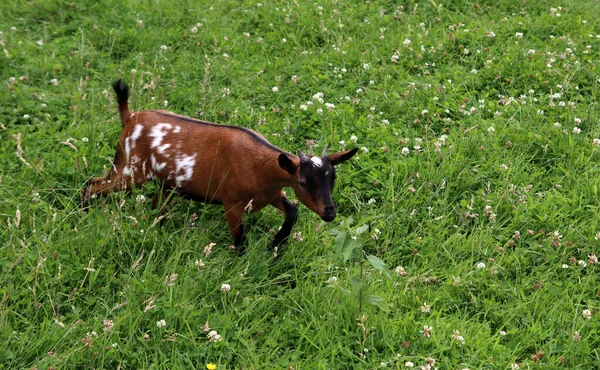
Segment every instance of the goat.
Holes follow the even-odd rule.
[[[132,185],[139,186],[150,180],[158,181],[161,185],[153,199],[152,208],[164,202],[172,191],[184,197],[208,203],[220,203],[224,206],[226,219],[236,247],[240,246],[244,239],[242,216],[245,211],[257,212],[269,204],[282,211],[285,218],[271,245],[275,247],[285,243],[297,218],[297,208],[285,195],[282,187],[292,187],[299,201],[316,213],[327,223],[336,217],[336,209],[332,201],[332,191],[336,177],[335,166],[348,160],[356,154],[357,148],[328,155],[326,145],[321,156],[308,156],[298,150],[297,157],[269,143],[265,137],[247,128],[206,122],[162,110],[131,112],[128,106],[129,88],[121,79],[113,83],[123,128],[120,135],[111,171],[104,177],[91,177],[87,182],[82,196],[81,207],[87,210],[89,199],[96,195],[107,195],[113,192],[130,189]]]

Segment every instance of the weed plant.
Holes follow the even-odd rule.
[[[410,368],[438,369],[600,368],[599,167],[600,7],[596,1],[334,1],[124,1],[6,0],[0,8],[0,369],[203,369],[214,363],[218,369],[286,368],[291,369]],[[331,152],[359,146],[359,155],[339,167],[334,197],[339,217],[327,225],[302,205],[292,239],[276,258],[268,245],[284,218],[273,208],[245,218],[248,245],[243,256],[227,248],[231,240],[221,207],[176,199],[161,226],[148,200],[156,190],[153,184],[93,201],[87,214],[77,208],[85,180],[109,170],[121,127],[110,83],[121,76],[131,84],[133,110],[165,109],[205,120],[254,128],[283,150],[319,153],[327,143]]]

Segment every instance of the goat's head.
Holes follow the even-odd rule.
[[[319,215],[324,221],[329,222],[335,218],[336,214],[336,210],[332,200],[332,195],[336,174],[334,166],[346,161],[356,154],[357,148],[347,151],[327,155],[327,146],[325,146],[321,157],[315,156],[308,156],[298,150],[298,155],[300,160],[298,165],[285,154],[279,154],[279,166],[295,177],[292,186],[296,195],[300,202]]]

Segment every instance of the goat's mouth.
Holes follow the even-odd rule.
[[[334,220],[336,216],[336,212],[335,211],[332,211],[328,212],[324,213],[326,214],[320,215],[323,221],[328,222],[330,222]]]

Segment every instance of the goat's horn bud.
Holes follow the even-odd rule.
[[[322,156],[324,159],[327,155],[328,145],[326,144],[322,152]]]
[[[307,159],[307,157],[302,151],[298,150],[297,153],[298,155],[301,159],[306,157]]]

